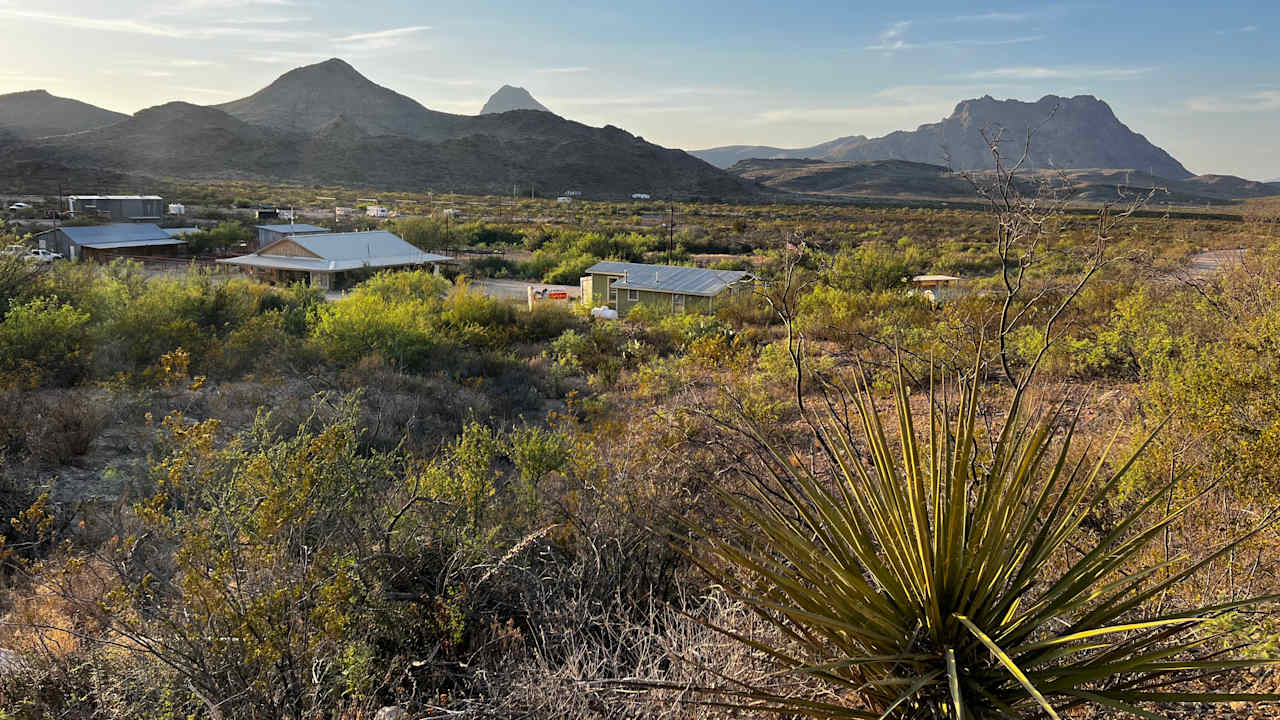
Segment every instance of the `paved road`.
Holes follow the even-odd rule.
[[[1215,250],[1198,253],[1191,257],[1186,272],[1190,279],[1204,279],[1216,274],[1220,271],[1241,266],[1243,262],[1245,249],[1227,249],[1225,250]]]

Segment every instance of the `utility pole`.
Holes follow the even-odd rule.
[[[667,258],[667,263],[671,264],[672,260],[674,225],[674,203],[670,195],[668,199],[669,203],[668,237]]]

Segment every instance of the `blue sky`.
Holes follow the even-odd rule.
[[[209,105],[249,94],[292,67],[338,55],[372,79],[444,112],[474,113],[500,84],[523,85],[556,113],[594,125],[614,124],[660,144],[693,149],[728,144],[808,145],[848,134],[876,135],[939,120],[961,99],[988,94],[1034,101],[1045,94],[1093,94],[1109,102],[1121,120],[1173,154],[1194,172],[1225,172],[1258,179],[1280,177],[1280,3],[1237,0],[1071,4],[920,2],[649,0],[634,3],[449,1],[445,2],[313,2],[306,0],[114,0],[109,3],[0,0],[0,92],[39,88],[127,113],[175,98]]]

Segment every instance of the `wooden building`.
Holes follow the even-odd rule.
[[[284,237],[249,255],[219,260],[217,262],[240,266],[246,273],[262,281],[280,284],[300,282],[323,289],[335,289],[347,286],[354,277],[363,277],[362,271],[439,265],[451,261],[448,257],[423,252],[392,233],[385,231],[297,234]]]

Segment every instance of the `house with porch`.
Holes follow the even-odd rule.
[[[304,283],[317,288],[338,289],[359,281],[367,271],[440,265],[452,261],[448,257],[424,252],[388,231],[369,231],[365,232],[296,234],[284,237],[251,254],[217,261],[225,264],[239,266],[245,273],[262,281],[278,284]]]
[[[638,304],[645,304],[657,309],[674,312],[692,311],[709,313],[714,311],[717,303],[738,294],[750,291],[755,278],[745,271],[718,270],[692,267],[603,261],[587,269],[587,275],[581,279],[582,298],[592,307],[610,306],[617,310],[620,316],[624,316]]]

